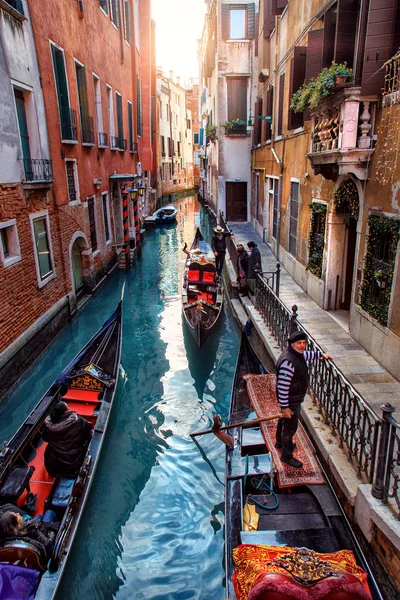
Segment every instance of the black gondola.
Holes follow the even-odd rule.
[[[64,370],[31,412],[19,429],[0,453],[0,504],[10,510],[10,505],[21,507],[26,504],[27,494],[37,496],[36,504],[31,513],[32,517],[51,509],[56,513],[56,521],[47,525],[55,534],[54,546],[51,557],[47,559],[45,549],[40,543],[28,538],[8,538],[0,542],[0,589],[7,593],[5,597],[17,600],[24,599],[49,600],[54,597],[62,576],[89,492],[100,454],[116,390],[120,361],[122,337],[122,290],[121,298],[116,310]],[[51,477],[44,467],[44,452],[46,445],[42,438],[45,420],[58,400],[66,401],[70,408],[93,424],[92,436],[83,455],[81,466],[76,475]]]
[[[204,342],[217,322],[222,310],[223,302],[223,295],[222,278],[217,274],[214,255],[210,247],[204,239],[198,227],[194,239],[187,257],[183,275],[182,292],[182,305],[184,318],[199,348]]]
[[[275,421],[250,427],[239,425],[229,431],[234,440],[234,446],[226,451],[225,505],[226,515],[225,552],[226,576],[226,597],[232,600],[279,600],[319,598],[347,600],[383,599],[365,558],[312,447],[303,429],[300,433],[306,440],[323,477],[318,483],[302,484],[299,479],[294,485],[281,485],[282,481],[277,476],[277,452],[274,446]],[[231,399],[229,424],[238,424],[261,416],[258,410],[254,411],[254,390],[268,390],[274,396],[274,376],[269,374],[250,346],[248,339],[243,334]],[[288,467],[289,478],[298,470]],[[277,412],[276,396],[272,412]]]

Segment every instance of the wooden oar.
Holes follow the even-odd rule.
[[[248,421],[244,421],[229,425],[220,427],[217,431],[222,431],[237,427],[244,426],[250,426],[258,424],[264,422],[273,420],[278,419],[283,417],[282,413],[271,416],[255,419]],[[195,432],[190,434],[191,437],[194,437],[215,432],[211,429]]]

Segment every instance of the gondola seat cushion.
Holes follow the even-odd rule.
[[[62,399],[67,401],[70,400],[82,401],[91,403],[95,403],[99,402],[99,396],[100,392],[96,391],[84,390],[76,388],[68,388],[67,392],[63,395]]]
[[[75,478],[69,478],[60,476],[56,481],[50,498],[51,500],[51,506],[56,509],[65,508],[67,505],[71,496],[75,481]]]
[[[26,489],[29,489],[29,483],[35,468],[32,466],[22,465],[24,466],[14,466],[8,473],[0,488],[0,502],[4,503],[8,502],[12,503],[16,501]]]
[[[33,600],[38,586],[40,575],[39,571],[32,569],[9,564],[0,564],[0,597],[9,600]]]
[[[194,270],[189,269],[188,272],[188,281],[192,282],[195,281],[199,281],[200,277],[200,272],[201,271],[192,269]]]
[[[209,271],[204,271],[203,273],[202,280],[203,282],[212,283],[214,282],[215,276],[215,272]]]

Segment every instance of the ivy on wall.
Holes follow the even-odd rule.
[[[327,206],[319,203],[311,203],[309,206],[311,213],[311,218],[308,251],[308,261],[306,269],[321,279],[323,260],[324,246],[325,230]],[[317,220],[319,222],[317,228]]]
[[[400,224],[399,220],[382,217],[375,215],[369,215],[368,220],[369,231],[367,242],[367,249],[364,261],[363,279],[360,292],[360,306],[381,324],[387,326],[388,315],[396,255],[397,246],[399,238],[399,228]],[[382,240],[386,240],[387,248],[387,257],[382,257],[377,256],[377,249],[382,246]],[[380,269],[375,269],[378,263]],[[384,270],[380,267],[384,264]]]
[[[359,209],[359,199],[357,187],[351,179],[346,179],[334,193],[332,198],[333,200],[333,209],[336,214],[349,211],[350,218],[358,219]]]

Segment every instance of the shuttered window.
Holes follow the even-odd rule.
[[[221,6],[222,37],[224,40],[247,39],[254,39],[256,35],[255,18],[255,3],[237,4],[229,4],[223,3]]]
[[[119,0],[110,0],[111,8],[111,19],[115,26],[118,27],[120,26],[120,19],[119,4]]]
[[[257,145],[261,143],[262,123],[264,122],[260,119],[254,119],[254,130],[253,137],[254,145]],[[255,104],[255,113],[254,111],[255,116],[262,116],[262,109],[263,103],[261,98],[258,98]]]
[[[264,19],[263,24],[264,38],[269,37],[275,27],[275,16],[272,11],[272,0],[263,0],[263,17]]]
[[[228,117],[228,121],[238,120],[247,121],[247,78],[233,77],[227,77]]]
[[[132,103],[128,101],[128,122],[129,140],[129,144],[130,152],[134,152],[133,128],[133,114]]]
[[[307,53],[306,62],[306,71],[305,78],[308,82],[311,78],[315,78],[319,74],[322,69],[322,54],[323,36],[324,32],[323,28],[318,30],[310,31],[308,34]]]
[[[270,86],[267,91],[266,100],[266,116],[273,116],[273,108],[274,90],[273,86]],[[265,141],[270,140],[272,136],[272,124],[266,122],[265,133]]]
[[[95,198],[91,196],[88,200],[88,211],[89,217],[90,235],[92,250],[94,253],[97,249],[97,235],[96,231],[95,208]]]
[[[142,115],[142,82],[138,76],[137,78],[137,132],[138,136],[142,136],[143,132]]]
[[[301,86],[305,80],[307,49],[306,47],[295,47],[293,59],[291,59],[289,99]],[[295,113],[293,110],[289,109],[288,124],[288,129],[295,129],[304,125],[304,118],[303,113]]]
[[[276,179],[269,178],[270,186],[270,192],[273,197],[273,204],[272,227],[272,235],[276,240],[278,229],[278,213],[279,189],[278,180]]]
[[[284,97],[285,75],[286,74],[282,74],[279,79],[279,88],[278,109],[277,132],[278,136],[282,135],[283,129],[283,113]]]
[[[124,27],[125,39],[130,45],[132,42],[132,26],[131,28],[132,20],[132,15],[131,4],[130,0],[125,0],[124,3]]]
[[[121,147],[121,144],[124,136],[123,129],[123,123],[122,102],[122,96],[117,91],[116,94],[116,100],[117,122],[117,128],[119,147]]]
[[[296,257],[297,249],[297,234],[298,224],[299,202],[299,183],[292,181],[290,191],[290,213],[289,236],[289,252],[292,256]]]

